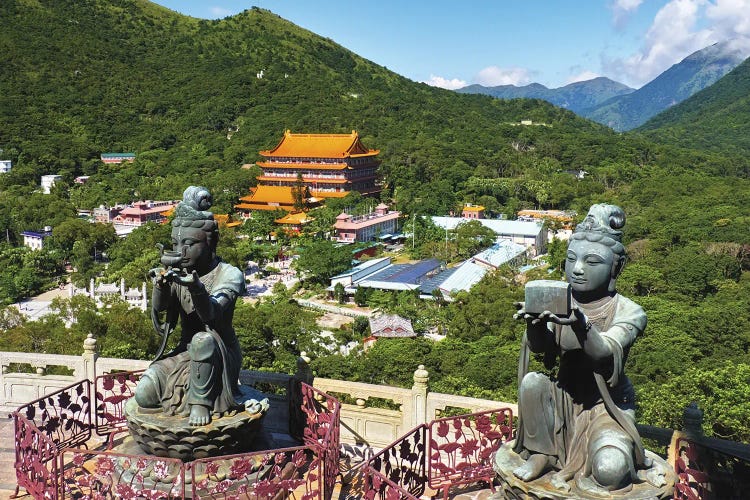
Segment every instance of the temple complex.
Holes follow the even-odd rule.
[[[257,177],[259,187],[248,196],[243,198],[237,208],[242,211],[253,210],[274,210],[278,207],[292,212],[293,189],[299,188],[300,181],[309,192],[314,201],[319,198],[342,198],[352,191],[357,191],[364,195],[375,194],[381,190],[376,184],[379,150],[368,149],[363,145],[357,132],[353,131],[349,134],[295,134],[287,130],[278,144],[272,149],[258,152],[264,159],[256,163],[262,170],[262,174]],[[265,189],[270,187],[277,188],[273,190]]]

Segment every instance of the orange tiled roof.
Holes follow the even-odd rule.
[[[294,198],[292,192],[292,187],[288,186],[278,186],[258,185],[250,195],[240,198],[240,201],[244,201],[250,203],[264,203],[275,202],[280,204],[293,205],[294,203]]]
[[[281,209],[281,210],[292,211],[292,205],[279,205],[261,204],[245,203],[241,203],[236,205],[235,204],[235,208],[241,210],[256,210],[273,211]]]
[[[316,197],[323,198],[342,198],[349,194],[352,191],[340,191],[336,192],[328,191],[316,191],[313,189],[311,189],[311,193]]]
[[[281,140],[275,148],[259,152],[262,156],[271,157],[302,157],[325,158],[340,158],[370,156],[378,155],[379,150],[368,149],[362,144],[356,131],[349,134],[294,134],[287,130]]]
[[[462,211],[473,212],[479,212],[485,210],[485,207],[476,205],[472,206],[465,206]]]
[[[274,222],[278,224],[296,225],[307,224],[315,219],[308,217],[306,213],[302,212],[298,212],[296,213],[290,213],[283,217],[275,220]]]

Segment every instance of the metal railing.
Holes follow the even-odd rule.
[[[444,499],[448,497],[451,486],[477,482],[486,482],[492,490],[494,474],[491,463],[492,457],[501,444],[512,438],[512,409],[504,408],[434,420],[428,424],[421,424],[367,461],[363,469],[365,476],[364,497],[371,500],[378,498],[384,499],[399,498],[410,499],[422,497],[428,487],[434,492],[442,491]]]
[[[97,377],[96,381],[83,380],[20,407],[11,415],[15,425],[15,466],[17,483],[16,496],[23,487],[32,498],[47,499],[90,497],[203,498],[249,498],[288,496],[305,499],[331,500],[339,467],[340,403],[335,399],[305,383],[300,383],[301,412],[304,416],[305,433],[302,446],[207,458],[189,462],[143,454],[131,455],[112,451],[113,436],[126,428],[124,405],[132,394],[140,372],[120,372]],[[86,449],[93,430],[106,439],[105,449]],[[92,412],[97,416],[92,424]],[[91,399],[92,385],[95,396]]]

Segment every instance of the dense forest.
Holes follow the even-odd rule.
[[[239,168],[258,159],[257,151],[274,146],[286,128],[296,132],[359,132],[366,146],[381,150],[382,199],[408,215],[445,214],[467,202],[481,203],[492,212],[512,216],[519,207],[576,209],[580,217],[596,201],[621,204],[628,216],[625,234],[630,260],[620,280],[621,291],[645,307],[650,326],[632,350],[627,370],[638,388],[644,423],[678,427],[683,405],[695,399],[707,410],[706,432],[734,439],[750,439],[747,356],[750,348],[750,164],[742,138],[731,133],[750,121],[744,106],[727,107],[696,134],[689,114],[654,132],[620,134],[539,100],[507,100],[455,93],[412,82],[265,11],[255,8],[219,21],[188,18],[142,0],[8,0],[0,3],[0,157],[14,161],[12,172],[0,175],[0,300],[9,303],[55,281],[65,260],[75,265],[78,280],[104,271],[107,278],[137,283],[157,259],[154,244],[168,239],[163,227],[144,227],[133,236],[118,241],[109,229],[75,220],[76,210],[140,199],[176,199],[188,184],[204,184],[216,194],[216,211],[227,212],[254,182],[253,171]],[[514,399],[516,364],[521,327],[512,320],[513,302],[523,295],[521,279],[504,269],[450,302],[422,303],[408,295],[372,294],[365,303],[412,318],[419,327],[445,330],[448,339],[379,342],[372,350],[345,356],[331,354],[312,343],[315,319],[280,290],[272,301],[241,305],[235,317],[248,368],[290,370],[300,349],[314,352],[317,375],[391,384],[408,384],[416,364],[428,366],[434,390],[505,399]],[[27,321],[6,308],[0,316],[0,350],[76,351],[86,332],[99,335],[106,355],[142,356],[153,348],[147,322],[115,307],[100,316],[84,303],[58,303],[58,314],[41,322]],[[228,230],[221,239],[223,257],[235,263],[279,253],[274,244],[237,240]],[[734,92],[750,94],[748,79],[736,79],[747,63],[673,110],[718,102],[727,77]],[[36,254],[19,247],[21,230],[54,226],[51,249]],[[420,224],[412,257],[436,256],[442,234]],[[134,164],[107,166],[98,159],[102,152],[136,152]],[[64,179],[48,196],[38,192],[40,174],[59,173]],[[272,218],[258,218],[238,231],[266,237]],[[549,263],[554,272],[560,272],[561,243],[553,243]],[[365,330],[358,324],[336,333],[344,339],[360,339]],[[325,207],[317,218],[318,230],[335,216],[337,207]],[[699,136],[706,130],[723,130],[720,124],[740,124],[708,141]],[[314,230],[299,246],[316,249]],[[91,176],[84,186],[72,183],[79,174]],[[64,318],[73,313],[80,321],[66,328]],[[105,271],[97,254],[105,252],[110,264]]]

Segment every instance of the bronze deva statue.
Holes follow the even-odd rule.
[[[232,324],[236,300],[244,291],[244,275],[239,269],[220,260],[215,253],[218,237],[218,225],[209,209],[213,200],[207,188],[191,186],[186,189],[182,201],[177,205],[172,223],[172,251],[162,251],[161,263],[165,267],[152,270],[153,292],[151,313],[155,327],[163,336],[162,345],[156,359],[144,373],[136,388],[135,399],[139,406],[146,409],[160,409],[164,414],[186,416],[191,427],[209,424],[213,416],[220,416],[244,409],[234,398],[239,395],[238,377],[241,366],[241,349]],[[176,348],[163,356],[167,338],[180,319],[181,336]]]
[[[519,310],[514,317],[526,322],[519,363],[519,421],[514,451],[524,461],[511,472],[521,481],[530,482],[553,470],[550,481],[560,491],[570,491],[569,481],[575,477],[578,490],[599,493],[624,491],[644,479],[656,488],[666,485],[661,469],[652,469],[652,459],[646,455],[635,425],[634,389],[623,370],[631,345],[646,327],[646,315],[640,306],[617,293],[615,285],[626,259],[621,230],[625,223],[625,214],[620,207],[602,204],[592,206],[585,220],[577,226],[569,241],[564,272],[572,290],[571,311],[567,318],[549,312],[527,312],[525,303],[518,303]],[[528,371],[530,353],[542,354],[545,367],[551,371],[557,366],[555,377]]]

